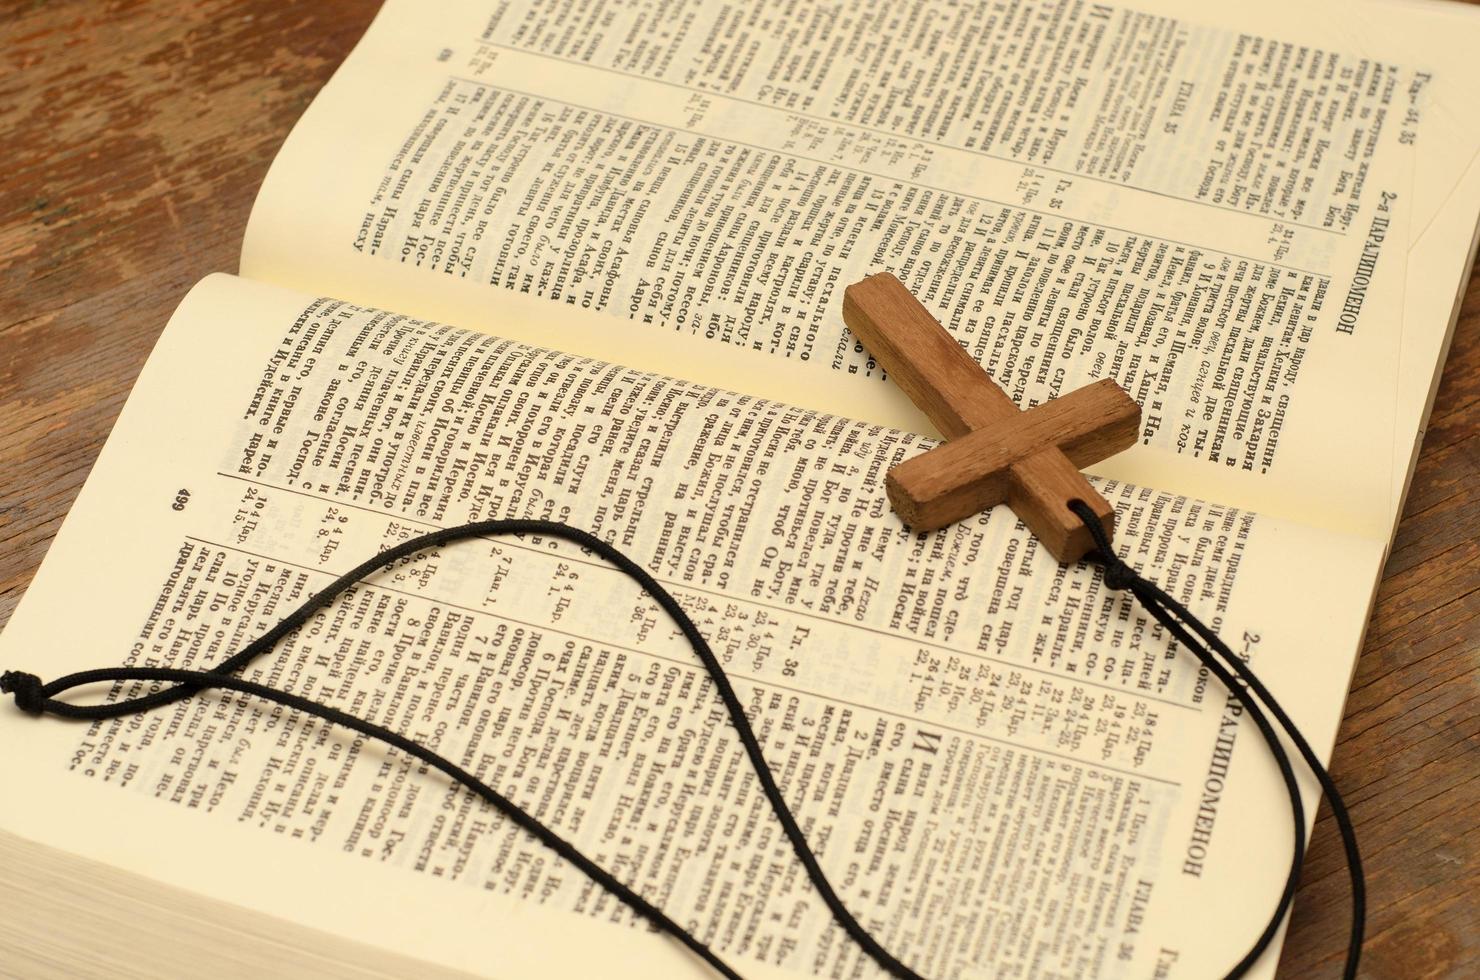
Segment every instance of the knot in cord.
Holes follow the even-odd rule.
[[[1112,555],[1102,561],[1104,581],[1107,588],[1116,591],[1121,591],[1131,588],[1138,578],[1135,571],[1117,556]]]
[[[46,698],[43,689],[43,682],[36,675],[19,671],[8,671],[0,675],[0,694],[13,694],[17,705],[22,711],[34,715],[41,715]]]

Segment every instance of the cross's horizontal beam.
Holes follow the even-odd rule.
[[[1054,448],[1067,460],[1075,480],[1083,481],[1077,469],[1135,445],[1140,431],[1140,408],[1114,381],[1104,379],[1002,421],[982,426],[895,466],[886,477],[889,499],[903,520],[916,530],[933,530],[1016,497],[1032,500],[1035,475],[1041,473],[1055,484],[1063,480],[1037,457]],[[1079,519],[1065,508],[1066,519],[1079,526]],[[1076,481],[1064,491],[1073,494],[1080,489]]]

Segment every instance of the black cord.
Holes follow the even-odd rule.
[[[643,568],[610,545],[586,531],[556,522],[536,520],[488,520],[435,531],[406,541],[379,553],[334,581],[238,653],[209,671],[119,667],[82,671],[43,684],[35,675],[13,671],[0,675],[0,693],[13,693],[18,707],[32,714],[50,713],[64,718],[98,720],[144,712],[211,688],[233,690],[284,705],[386,743],[434,767],[484,799],[663,932],[671,934],[728,979],[740,976],[703,942],[527,812],[473,775],[432,751],[391,730],[303,697],[231,676],[366,576],[424,549],[468,538],[506,535],[541,534],[568,540],[599,555],[638,583],[677,624],[711,678],[746,751],[764,793],[806,873],[836,921],[879,966],[901,980],[923,980],[890,953],[847,910],[832,887],[777,786],[740,701],[708,643],[675,598]],[[123,681],[171,682],[176,686],[120,702],[82,705],[56,700],[56,695],[84,684]]]
[[[592,534],[560,523],[534,520],[491,520],[436,531],[388,548],[335,580],[239,652],[209,671],[118,667],[78,672],[44,683],[34,675],[13,670],[0,675],[0,693],[13,694],[18,707],[31,714],[50,713],[64,718],[98,720],[145,712],[212,688],[236,691],[296,709],[390,745],[444,773],[500,811],[664,933],[672,935],[726,978],[740,976],[703,942],[527,812],[464,769],[394,731],[308,699],[233,676],[241,669],[365,577],[421,550],[467,538],[516,534],[543,534],[568,540],[599,555],[637,582],[677,624],[711,678],[746,751],[766,797],[809,878],[838,923],[875,963],[895,977],[920,980],[919,976],[887,951],[848,911],[834,891],[777,786],[740,701],[708,643],[676,600],[643,568]],[[1229,980],[1242,976],[1269,946],[1292,901],[1305,841],[1303,805],[1288,754],[1256,701],[1243,695],[1238,681],[1246,683],[1291,736],[1326,791],[1340,827],[1353,877],[1354,921],[1345,977],[1353,977],[1360,952],[1365,896],[1354,835],[1340,796],[1326,771],[1283,710],[1243,662],[1184,607],[1115,556],[1103,527],[1090,509],[1078,502],[1071,506],[1089,528],[1099,551],[1089,557],[1103,566],[1106,582],[1111,589],[1127,589],[1240,700],[1270,747],[1290,795],[1294,829],[1293,862],[1276,911],[1251,950],[1228,974]],[[56,695],[87,684],[125,681],[166,682],[176,686],[119,702],[83,705],[57,700]],[[1204,642],[1230,663],[1232,674],[1215,658]]]
[[[1362,950],[1366,913],[1365,879],[1353,824],[1342,796],[1330,775],[1297,726],[1249,666],[1180,602],[1138,573],[1115,554],[1107,532],[1092,509],[1082,501],[1072,501],[1069,507],[1087,526],[1098,549],[1086,558],[1101,565],[1109,588],[1131,591],[1144,607],[1204,664],[1249,711],[1284,772],[1289,766],[1287,754],[1258,711],[1256,700],[1263,703],[1285,731],[1322,787],[1341,836],[1351,882],[1352,914],[1343,978],[1355,980]],[[1266,949],[1293,899],[1304,848],[1303,811],[1296,786],[1287,778],[1296,830],[1295,860],[1274,916],[1251,950],[1228,976],[1240,977]],[[1213,656],[1214,650],[1255,697],[1250,698]],[[1187,634],[1188,627],[1202,642]]]

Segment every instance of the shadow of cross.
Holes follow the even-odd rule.
[[[905,523],[917,531],[935,530],[1005,502],[1060,562],[1076,562],[1094,547],[1084,523],[1068,507],[1073,500],[1083,500],[1112,532],[1115,512],[1078,470],[1132,446],[1139,439],[1141,408],[1111,379],[1101,380],[1023,412],[897,278],[886,271],[845,288],[843,319],[876,361],[946,437],[946,442],[889,470],[886,483],[890,503]]]

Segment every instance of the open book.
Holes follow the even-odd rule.
[[[1117,512],[1118,547],[1248,657],[1319,751],[1328,753],[1474,251],[1480,199],[1478,18],[1457,5],[1251,2],[1181,18],[1173,2],[912,4],[483,0],[391,1],[280,151],[251,215],[240,273],[197,284],[166,327],[82,493],[0,641],[0,665],[50,676],[104,664],[212,666],[374,550],[438,527],[491,516],[552,518],[592,530],[641,562],[681,600],[727,665],[790,803],[844,901],[892,952],[929,977],[1218,976],[1246,950],[1277,898],[1291,831],[1279,774],[1226,692],[1087,566],[1058,566],[1004,508],[931,535],[910,534],[887,509],[884,470],[931,445],[932,433],[842,326],[842,287],[883,268],[897,273],[1025,408],[1098,377],[1116,377],[1145,409],[1141,444],[1093,472]],[[0,951],[23,975],[110,973],[142,956],[176,974],[689,976],[702,966],[507,822],[410,760],[285,711],[213,692],[143,716],[84,726],[0,714]],[[479,773],[755,977],[870,975],[793,862],[707,682],[668,622],[625,578],[574,547],[532,537],[446,546],[375,577],[316,617],[246,675],[391,726]]]

